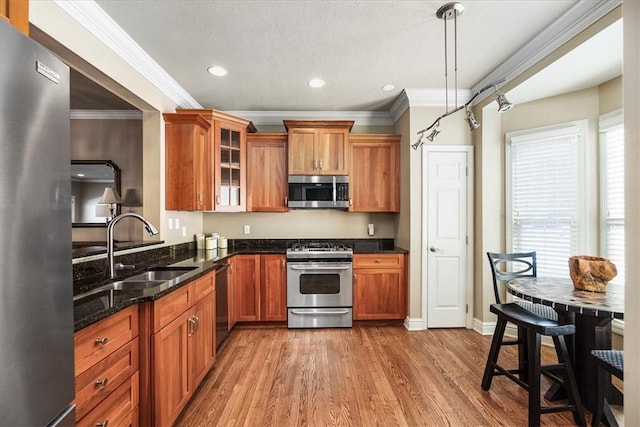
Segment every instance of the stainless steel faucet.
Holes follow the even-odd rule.
[[[119,222],[122,219],[128,217],[136,218],[142,221],[148,233],[152,236],[158,234],[159,232],[149,221],[139,214],[128,212],[114,217],[109,223],[107,229],[107,275],[110,280],[116,278],[116,269],[123,269],[128,267],[135,268],[132,266],[126,266],[122,264],[114,264],[114,231],[115,224]]]

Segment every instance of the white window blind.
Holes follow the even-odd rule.
[[[537,254],[538,276],[568,277],[568,258],[573,255],[581,254],[585,248],[584,169],[584,143],[586,136],[586,123],[581,121],[550,128],[537,129],[507,134],[507,243],[509,251],[516,252],[536,250]]]
[[[600,118],[601,175],[601,250],[602,256],[608,258],[617,266],[618,275],[611,281],[625,284],[625,250],[624,229],[625,225],[624,212],[625,208],[624,189],[624,170],[624,129],[622,112],[618,111]]]

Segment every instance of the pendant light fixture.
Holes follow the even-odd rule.
[[[432,142],[439,133],[440,120],[463,109],[466,111],[465,120],[469,127],[470,131],[477,129],[480,125],[475,118],[470,108],[472,104],[478,96],[492,88],[498,104],[498,111],[502,113],[512,108],[513,104],[506,99],[505,95],[497,90],[497,86],[507,80],[503,78],[484,87],[474,94],[472,98],[463,105],[458,106],[457,91],[458,93],[457,80],[457,23],[458,17],[464,12],[464,6],[458,2],[452,2],[444,5],[439,8],[436,13],[437,18],[442,19],[444,23],[444,40],[445,44],[444,48],[445,76],[445,104],[446,112],[434,120],[432,124],[418,132],[419,139],[411,146],[415,151],[428,141]],[[448,38],[447,21],[453,20],[454,52],[453,64],[454,84],[454,104],[452,109],[449,109],[449,103],[448,76],[449,72],[448,51]]]

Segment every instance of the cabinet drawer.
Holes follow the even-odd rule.
[[[214,275],[215,274],[211,273],[199,279],[193,283],[194,303],[198,301],[204,297],[211,294],[214,288]]]
[[[353,256],[353,268],[403,268],[403,254],[358,254]]]
[[[123,426],[138,426],[138,416],[137,412],[139,397],[138,372],[130,377],[97,406],[77,422],[76,426],[81,427],[110,426],[108,427]]]
[[[80,419],[131,376],[134,372],[138,371],[138,338],[135,338],[84,372],[75,378],[76,402],[76,417]]]
[[[138,306],[134,305],[123,310],[97,323],[87,327],[75,333],[74,338],[75,372],[75,376],[78,376],[98,362],[111,354],[138,335]]]
[[[193,305],[192,284],[189,284],[155,301],[153,305],[154,333],[158,332],[161,329],[176,318]]]

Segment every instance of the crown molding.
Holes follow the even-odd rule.
[[[136,110],[70,110],[70,119],[83,120],[142,120],[143,116],[142,111]]]
[[[478,82],[472,89],[474,93],[494,81],[505,78],[507,83],[519,76],[534,65],[610,12],[622,3],[622,0],[602,0],[598,1],[586,0],[581,0],[526,44],[513,55]],[[491,94],[490,92],[479,97],[476,102],[481,101]]]
[[[395,123],[389,112],[368,111],[227,111],[227,113],[245,118],[252,121],[256,125],[283,125],[283,120],[287,119],[298,120],[354,120],[354,125],[363,126],[391,126]]]
[[[75,20],[114,52],[139,73],[147,79],[181,108],[203,108],[200,104],[187,92],[103,10],[93,1],[57,0],[53,0],[55,4],[67,13]]]

